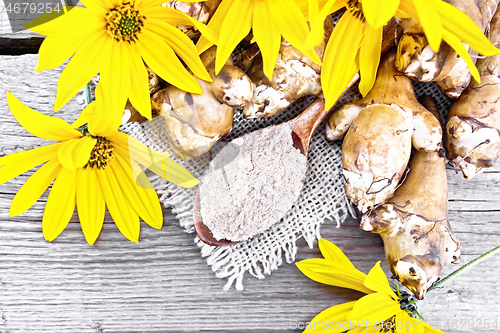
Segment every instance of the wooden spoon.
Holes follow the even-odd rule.
[[[329,111],[324,109],[325,103],[324,99],[322,97],[318,97],[299,115],[295,118],[289,121],[292,132],[293,146],[297,149],[308,159],[310,141],[314,132],[327,115]],[[200,183],[197,190],[194,205],[194,225],[196,232],[201,240],[206,243],[213,246],[226,246],[239,243],[237,242],[226,240],[218,240],[214,238],[209,228],[204,224],[200,215],[200,210],[199,189],[202,183]]]

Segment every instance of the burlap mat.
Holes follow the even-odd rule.
[[[320,237],[320,228],[323,223],[335,223],[338,227],[353,210],[344,193],[341,171],[341,142],[328,142],[324,136],[324,125],[322,123],[312,138],[307,175],[300,197],[296,203],[284,218],[264,233],[250,240],[227,247],[215,247],[205,244],[197,236],[193,238],[217,277],[229,279],[224,289],[228,289],[234,284],[237,290],[243,289],[242,281],[246,272],[261,279],[282,265],[284,258],[288,264],[294,262],[297,249],[296,242],[300,237],[304,238],[309,246],[313,246],[315,240]],[[243,119],[238,109],[234,121],[234,128],[230,135],[214,146],[211,151],[198,158],[185,162],[173,153],[169,145],[162,122],[153,120],[145,123],[130,123],[122,127],[122,131],[135,137],[152,148],[162,152],[168,151],[172,159],[192,171],[197,177],[201,178],[210,160],[227,142],[246,133],[268,126],[290,120],[303,110],[314,98],[306,98],[297,102],[281,114],[270,118]],[[156,176],[152,182],[160,197],[160,201],[167,207],[171,208],[186,232],[193,233],[193,206],[196,188],[186,189],[179,187]],[[415,84],[417,96],[428,94],[436,99],[443,119],[451,101],[432,83],[428,84]],[[355,85],[346,94],[337,105],[350,101],[360,96]]]

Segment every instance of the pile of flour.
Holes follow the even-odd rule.
[[[232,241],[243,241],[261,233],[280,220],[292,206],[298,198],[305,178],[307,163],[306,157],[297,149],[293,147],[292,132],[288,123],[278,125],[265,128],[245,135],[234,140],[221,150],[210,164],[200,186],[199,192],[200,206],[200,214],[204,223],[211,231],[216,240],[224,239]]]

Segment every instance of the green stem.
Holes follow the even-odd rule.
[[[445,284],[449,282],[461,274],[465,271],[473,267],[487,258],[495,254],[500,248],[500,246],[498,246],[493,249],[476,258],[467,264],[456,270],[444,278],[433,285],[428,289],[426,294],[428,294],[434,290],[445,285]]]
[[[88,105],[92,102],[92,98],[91,93],[90,83],[87,83],[84,87],[85,102],[87,106]]]

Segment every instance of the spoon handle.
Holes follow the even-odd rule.
[[[290,121],[290,126],[295,135],[299,138],[303,148],[304,155],[308,155],[310,141],[314,132],[322,121],[323,121],[329,112],[329,110],[325,110],[325,100],[321,97],[317,97],[300,115]]]

